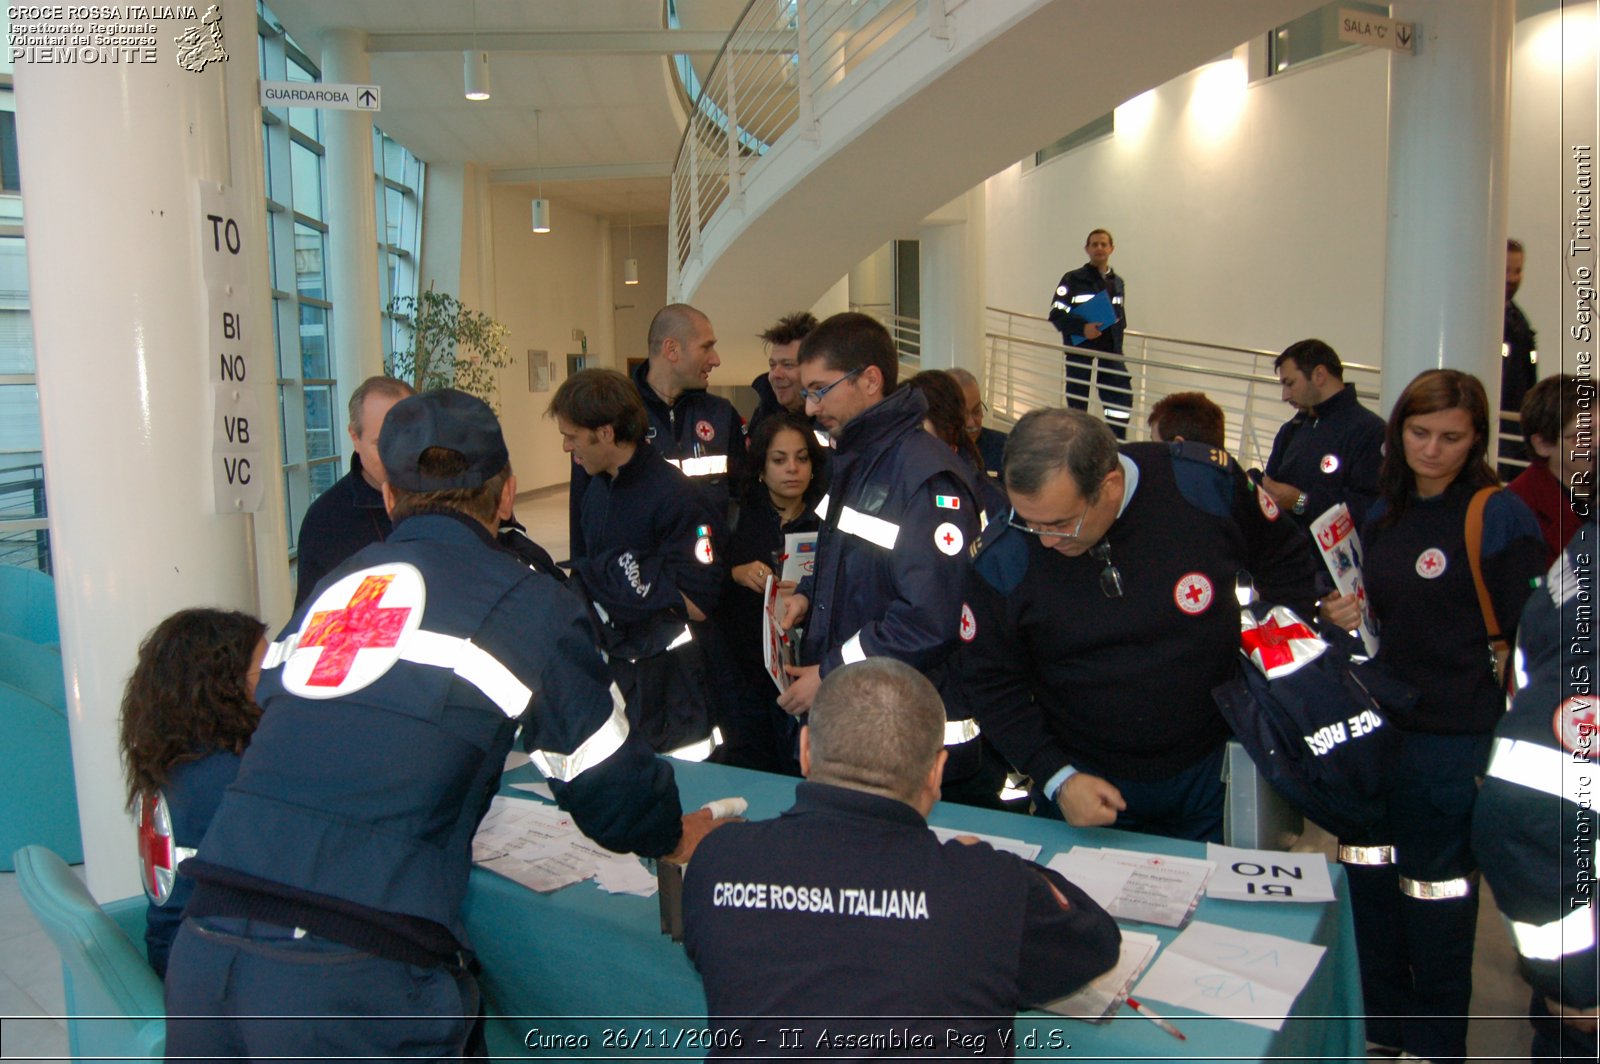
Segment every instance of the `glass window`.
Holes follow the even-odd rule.
[[[304,302],[299,304],[299,323],[302,375],[308,379],[331,379],[334,375],[331,369],[328,354],[328,309],[317,305]]]
[[[290,107],[285,109],[290,126],[313,140],[320,140],[319,110],[311,107]],[[286,80],[307,83],[314,83],[321,80],[295,58],[291,57],[287,59],[286,72]]]
[[[297,141],[291,141],[290,146],[290,157],[292,176],[292,201],[295,212],[319,220],[323,219],[322,180],[322,157],[316,152]]]
[[[1268,37],[1268,69],[1270,74],[1276,74],[1314,59],[1359,47],[1339,40],[1340,10],[1347,9],[1388,17],[1389,5],[1358,0],[1336,0],[1278,27]]]
[[[9,110],[0,111],[0,191],[16,193],[20,192],[20,174],[18,161],[15,113]]]
[[[327,298],[324,281],[325,233],[306,224],[297,222],[294,227],[295,241],[294,261],[297,293],[302,297],[322,300]]]
[[[304,390],[304,403],[306,450],[308,459],[324,458],[337,454],[337,441],[333,434],[334,422],[332,414],[333,400],[331,384],[308,384]]]

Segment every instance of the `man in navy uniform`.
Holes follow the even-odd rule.
[[[797,786],[795,805],[776,820],[731,825],[705,840],[687,871],[684,894],[685,948],[704,980],[714,1055],[858,1056],[892,1054],[947,1055],[953,1030],[971,1055],[1012,1056],[1011,1027],[1017,1009],[1056,1000],[1113,966],[1121,936],[1114,922],[1093,900],[1058,874],[969,838],[941,843],[925,822],[940,793],[945,715],[939,693],[915,670],[892,659],[876,658],[832,670],[819,689],[800,737],[800,760],[807,781]]]
[[[1090,231],[1084,247],[1090,261],[1062,276],[1054,293],[1048,317],[1070,347],[1121,356],[1126,325],[1124,279],[1108,265],[1115,246],[1111,232],[1098,228]],[[1132,405],[1131,379],[1122,358],[1080,354],[1076,349],[1066,352],[1066,401],[1071,409],[1088,409],[1090,374],[1098,362],[1098,392],[1107,422],[1119,440],[1125,438]],[[1081,306],[1103,293],[1115,313],[1115,320],[1103,326],[1083,315]]]
[[[979,527],[970,467],[922,427],[928,404],[917,389],[897,388],[898,354],[884,325],[861,313],[842,313],[829,318],[807,336],[799,352],[807,411],[835,439],[829,493],[816,508],[821,520],[814,573],[802,580],[786,606],[783,628],[804,624],[799,667],[788,667],[794,680],[778,701],[793,716],[806,712],[822,678],[838,666],[876,656],[894,657],[925,673],[942,692],[950,715],[945,736],[951,751],[944,787],[948,799],[981,804],[995,804],[1004,769],[991,754],[986,759],[970,709],[949,675],[948,661],[962,637],[967,613],[963,598],[968,562],[967,549]]]
[[[985,427],[984,422],[988,409],[982,397],[977,379],[966,369],[957,367],[948,371],[961,388],[966,409],[966,431],[973,440],[982,458],[985,472],[988,476],[997,480],[1003,477],[1005,434],[994,429]]]
[[[1046,409],[1025,414],[1009,436],[1005,482],[1014,513],[988,525],[977,553],[971,596],[975,633],[956,664],[986,735],[1013,764],[1035,781],[1037,811],[1079,826],[1100,826],[1220,842],[1224,794],[1220,780],[1223,749],[1230,732],[1210,694],[1237,669],[1241,628],[1235,585],[1250,575],[1264,598],[1311,615],[1315,566],[1308,541],[1249,480],[1224,450],[1193,442],[1127,444],[1120,449],[1106,424],[1080,410]]]
[[[1296,407],[1296,415],[1278,431],[1261,484],[1278,506],[1292,514],[1296,523],[1308,529],[1312,521],[1339,501],[1347,505],[1357,530],[1362,527],[1368,510],[1376,500],[1385,431],[1385,420],[1361,405],[1354,385],[1343,382],[1343,365],[1337,353],[1321,339],[1305,339],[1289,346],[1273,362],[1281,383],[1284,401]]]
[[[714,329],[705,314],[686,304],[669,304],[656,313],[648,331],[648,358],[631,375],[648,417],[644,441],[694,483],[717,514],[716,537],[722,538],[731,488],[742,473],[746,445],[742,420],[730,401],[707,391],[712,372],[721,364]],[[572,471],[569,500],[569,527],[575,542],[579,532],[579,512],[590,474],[577,464]]]
[[[331,569],[365,546],[384,540],[392,529],[380,490],[386,477],[379,456],[379,436],[386,414],[396,403],[414,394],[414,389],[402,380],[376,375],[363,382],[349,397],[347,430],[354,448],[349,472],[312,501],[303,518],[297,541],[297,570],[296,607],[300,606]]]
[[[584,596],[593,603],[613,675],[623,690],[631,723],[657,751],[668,752],[707,740],[711,729],[707,671],[700,636],[720,592],[723,570],[714,531],[716,515],[702,494],[646,441],[647,421],[644,404],[626,377],[616,371],[595,369],[573,374],[558,387],[549,408],[576,467],[586,474],[578,531],[571,544],[571,571]]]
[[[166,988],[168,1052],[177,1057],[459,1058],[480,1003],[462,916],[475,829],[488,807],[516,731],[560,803],[588,835],[614,850],[685,857],[710,824],[698,814],[683,818],[671,768],[631,733],[577,599],[495,546],[495,521],[508,515],[517,488],[499,426],[487,404],[460,391],[444,390],[408,398],[389,411],[380,443],[393,533],[336,568],[270,647],[257,692],[263,719],[198,851],[182,868],[198,882],[171,955]]]
[[[752,438],[757,426],[766,418],[784,410],[804,417],[805,402],[801,394],[798,354],[801,341],[819,323],[814,315],[805,310],[782,317],[759,336],[767,352],[769,370],[752,381],[751,386],[758,396],[758,403],[746,426],[746,435]]]
[[[1516,672],[1519,685],[1510,713],[1498,725],[1487,772],[1474,809],[1472,847],[1510,929],[1524,976],[1533,988],[1530,1016],[1534,1031],[1532,1059],[1595,1060],[1600,971],[1594,889],[1597,825],[1593,789],[1600,758],[1594,687],[1595,640],[1592,615],[1596,591],[1596,526],[1592,521],[1579,528],[1550,571],[1544,587],[1531,595],[1519,626]]]

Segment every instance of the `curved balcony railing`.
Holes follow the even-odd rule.
[[[669,228],[669,270],[673,289],[684,266],[700,253],[701,235],[721,208],[739,200],[744,183],[764,155],[783,135],[816,136],[817,103],[838,88],[889,40],[924,16],[929,22],[929,30],[939,36],[949,11],[970,0],[750,0],[705,75],[680,66],[680,78],[690,96],[690,114],[673,171]]]

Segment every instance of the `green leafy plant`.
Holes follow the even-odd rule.
[[[411,344],[409,350],[398,350],[388,359],[388,373],[413,384],[419,392],[451,386],[484,399],[498,413],[498,371],[512,364],[506,342],[508,328],[482,312],[471,309],[448,293],[437,292],[430,288],[416,297],[404,296],[391,299],[386,309],[410,332]]]

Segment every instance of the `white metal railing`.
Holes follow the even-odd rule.
[[[850,303],[850,310],[866,314],[880,321],[891,333],[903,371],[913,373],[920,369],[922,336],[920,319],[893,313],[889,304],[870,304]]]
[[[834,94],[893,38],[920,21],[932,35],[946,37],[945,21],[950,12],[969,0],[750,0],[705,76],[699,79],[673,172],[669,224],[669,269],[674,290],[683,267],[699,255],[701,236],[720,208],[738,202],[752,169],[784,134],[815,138],[818,99]]]
[[[1123,360],[1131,377],[1133,395],[1130,439],[1149,438],[1146,419],[1153,404],[1171,392],[1199,390],[1219,405],[1227,415],[1227,446],[1244,466],[1265,466],[1276,431],[1291,414],[1281,400],[1281,387],[1272,364],[1279,352],[1169,338],[1130,330],[1125,333]],[[1058,331],[1043,316],[988,307],[982,384],[989,406],[999,421],[1010,424],[1033,408],[1062,405],[1065,386],[1064,348]],[[1345,382],[1356,385],[1358,396],[1369,409],[1378,410],[1380,372],[1376,366],[1345,361]],[[1099,409],[1098,364],[1094,366],[1089,387],[1091,409]]]

